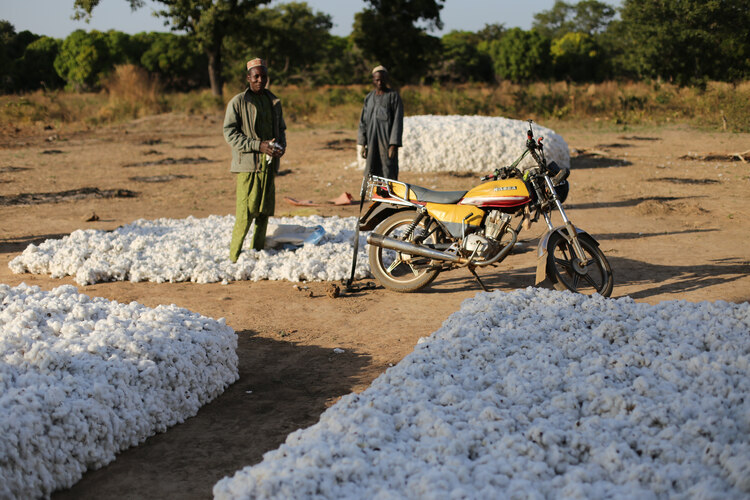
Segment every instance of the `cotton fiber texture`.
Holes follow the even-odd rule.
[[[221,319],[217,321],[172,305],[149,308],[135,302],[124,304],[79,294],[74,286],[65,285],[48,292],[21,284],[15,288],[0,284],[0,498],[36,498],[50,495],[54,490],[73,486],[86,470],[102,467],[115,459],[115,454],[196,414],[199,408],[219,395],[238,378],[237,335]]]
[[[353,498],[406,499],[466,498],[571,499],[612,498],[665,499],[669,498],[748,499],[750,488],[750,304],[672,301],[653,306],[625,298],[616,300],[531,288],[507,293],[481,293],[465,302],[440,328],[362,393],[347,395],[326,411],[316,425],[289,435],[284,445],[264,455],[263,461],[218,482],[213,489],[216,499],[349,499]]]

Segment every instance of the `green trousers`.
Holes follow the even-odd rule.
[[[236,200],[236,218],[230,245],[230,260],[235,263],[241,252],[244,240],[252,223],[255,222],[251,243],[253,249],[260,250],[264,247],[269,216],[273,214],[275,188],[273,180],[273,174],[264,169],[264,172],[242,173],[237,173]]]

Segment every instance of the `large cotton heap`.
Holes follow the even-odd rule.
[[[528,122],[499,117],[450,115],[451,116],[419,115],[404,117],[403,145],[399,153],[399,169],[403,172],[458,172],[491,173],[497,168],[510,165],[524,150],[529,126]],[[559,166],[570,167],[570,155],[568,146],[561,136],[549,129],[534,123],[532,127],[535,138],[543,137],[545,155],[548,161],[556,161]],[[536,165],[528,155],[521,166]],[[359,168],[364,168],[364,160],[358,155]]]
[[[237,336],[223,321],[207,318],[172,305],[152,309],[136,303],[124,304],[78,294],[74,286],[61,286],[48,293],[22,284],[13,288],[0,284],[0,498],[36,498],[75,484],[86,470],[98,468],[114,460],[116,453],[196,414],[200,407],[220,394],[238,378]]]
[[[14,273],[50,274],[54,277],[74,276],[76,282],[82,285],[117,280],[164,282],[177,282],[188,281],[203,283],[236,280],[249,280],[330,281],[348,278],[350,274],[356,218],[320,217],[271,218],[271,223],[300,225],[309,227],[322,226],[325,233],[321,241],[315,244],[307,244],[296,250],[270,250],[255,251],[250,249],[250,238],[246,238],[244,250],[235,264],[229,260],[229,245],[235,216],[210,216],[206,218],[139,220],[110,232],[95,230],[78,230],[59,240],[48,240],[37,246],[32,244],[8,264]],[[368,275],[364,236],[360,236],[358,262],[355,276],[361,278]]]
[[[747,499],[750,494],[750,304],[671,301],[652,306],[627,299],[614,300],[531,288],[509,293],[481,293],[466,302],[435,333],[359,395],[350,393],[326,411],[315,426],[291,434],[279,449],[266,453],[263,461],[215,484],[215,498],[340,498],[680,498]]]

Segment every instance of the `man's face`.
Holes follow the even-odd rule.
[[[265,67],[261,66],[257,66],[250,69],[247,78],[251,91],[255,93],[259,93],[263,91],[267,85],[268,79],[267,71]]]
[[[385,90],[387,88],[388,80],[387,74],[381,71],[373,73],[373,84],[376,90],[381,91]]]

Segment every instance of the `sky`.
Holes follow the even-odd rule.
[[[17,32],[28,30],[36,34],[62,38],[77,29],[106,31],[112,29],[132,34],[143,31],[169,31],[162,19],[152,16],[152,12],[158,8],[158,3],[146,0],[146,6],[133,12],[127,0],[101,0],[89,23],[71,20],[74,0],[0,0],[0,19],[11,21]],[[551,8],[556,0],[446,0],[440,16],[444,24],[443,30],[430,32],[433,35],[440,36],[453,30],[478,31],[488,24],[502,23],[508,28],[516,27],[530,29],[534,14]],[[306,0],[313,10],[331,15],[334,26],[330,33],[344,37],[350,33],[355,13],[364,9],[367,4],[364,0]],[[622,0],[609,0],[609,5],[620,6]],[[273,6],[286,2],[286,0],[274,0],[268,5]]]

